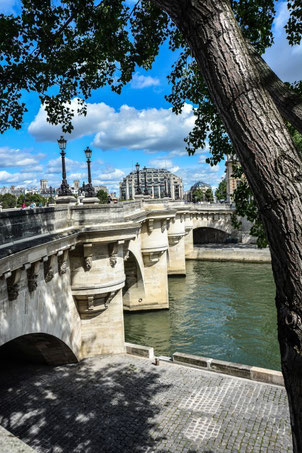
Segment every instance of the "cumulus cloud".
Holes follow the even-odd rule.
[[[0,184],[3,185],[7,184],[22,185],[28,186],[29,185],[37,185],[38,183],[38,174],[35,172],[20,172],[12,173],[5,171],[0,171]]]
[[[66,138],[73,139],[93,134],[99,131],[101,127],[106,127],[115,113],[115,110],[109,106],[103,103],[87,103],[87,115],[75,115],[73,122],[74,129],[71,134],[67,134]],[[33,135],[37,141],[56,141],[61,134],[62,136],[62,130],[60,125],[55,126],[48,123],[46,119],[47,117],[43,106],[41,106],[33,122],[30,124],[28,129],[29,133]],[[76,112],[78,107],[78,103],[77,99],[73,99],[71,102],[70,108]]]
[[[153,86],[158,86],[160,85],[160,81],[158,78],[154,78],[150,76],[145,76],[138,73],[135,73],[131,82],[131,87],[135,89],[141,89]]]
[[[46,173],[49,174],[61,174],[62,170],[62,162],[60,157],[55,159],[51,160],[47,163],[47,168]],[[65,158],[67,172],[69,171],[87,168],[87,164],[83,162],[75,161],[71,159],[67,158]]]
[[[0,167],[4,168],[13,167],[21,167],[36,166],[39,162],[44,156],[43,154],[39,154],[35,155],[29,152],[18,149],[10,148],[7,146],[3,146],[5,147],[0,147]]]
[[[286,34],[284,27],[288,21],[289,15],[286,2],[280,2],[277,7],[277,14],[274,23],[274,32],[275,40],[274,45],[265,52],[264,58],[269,65],[283,81],[293,82],[301,79],[302,69],[302,45],[290,46],[286,38]]]
[[[172,160],[163,158],[165,157],[160,157],[149,161],[148,164],[151,167],[166,169],[172,173],[176,173],[179,169],[179,167],[174,165]]]
[[[106,182],[117,182],[121,181],[125,174],[123,170],[112,168],[108,168],[97,174],[96,173],[94,180],[98,181],[102,184]]]
[[[104,150],[119,149],[143,150],[152,152],[163,151],[169,152],[174,151],[184,151],[184,139],[192,128],[195,121],[192,106],[188,104],[185,104],[182,115],[175,115],[171,109],[160,109],[152,108],[139,110],[124,104],[118,112],[111,107],[103,103],[98,104],[87,104],[87,116],[76,116],[74,120],[74,129],[70,137],[74,139],[85,135],[96,134],[94,140],[93,145]],[[43,107],[41,107],[36,117],[29,127],[29,132],[39,141],[55,141],[61,133],[59,126],[53,126],[46,122],[46,114]],[[72,102],[72,108],[76,109],[77,102],[74,98]]]

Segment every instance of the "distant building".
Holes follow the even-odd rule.
[[[73,183],[74,190],[78,191],[80,188],[80,180],[74,180]]]
[[[233,198],[234,193],[237,188],[242,182],[242,178],[235,178],[233,175],[234,167],[237,162],[229,156],[227,156],[227,159],[225,164],[226,166],[226,171],[225,169],[226,175],[226,180],[227,202],[231,202]]]
[[[182,179],[165,169],[148,168],[146,167],[140,170],[138,165],[138,171],[133,171],[123,179],[123,180],[120,184],[120,200],[127,200],[134,199],[138,193],[138,189],[140,189],[141,193],[157,199],[168,197],[174,199],[183,199],[183,186]]]
[[[4,186],[0,188],[0,195],[4,195],[8,193],[9,193],[17,197],[22,194],[26,193],[26,189],[22,188],[24,187],[18,187],[12,186],[8,187]]]
[[[94,186],[96,194],[99,190],[102,190],[106,192],[107,193],[109,193],[108,188],[106,186],[102,185],[97,185],[99,186]]]
[[[47,186],[48,180],[44,179],[41,179],[40,182],[40,190],[41,192],[46,190],[47,188]]]
[[[54,189],[50,186],[48,186],[48,180],[46,179],[41,179],[40,182],[40,190],[38,191],[33,189],[28,192],[34,193],[38,193],[37,192],[42,196],[46,198],[53,197],[55,196],[55,189]]]
[[[193,202],[194,200],[194,192],[197,190],[201,190],[204,195],[208,189],[212,190],[211,185],[208,184],[201,181],[200,181],[198,182],[197,182],[191,187],[189,191],[186,192],[186,200],[189,202]]]

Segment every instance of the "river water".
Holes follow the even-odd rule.
[[[169,277],[169,289],[170,309],[151,312],[125,313],[125,333],[127,342],[154,347],[156,355],[170,356],[176,351],[267,368],[280,370],[280,357],[277,339],[277,330],[276,311],[274,303],[275,289],[270,264],[258,264],[219,262],[187,261],[187,278]]]

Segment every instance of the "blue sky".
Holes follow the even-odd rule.
[[[95,91],[88,101],[88,113],[86,117],[77,117],[74,121],[75,128],[71,136],[67,136],[67,176],[70,184],[74,179],[87,180],[87,175],[84,150],[89,145],[93,152],[92,176],[94,184],[104,184],[112,191],[118,189],[118,184],[124,176],[132,170],[136,162],[149,167],[165,168],[182,177],[186,189],[199,180],[209,183],[215,189],[224,174],[224,163],[211,167],[204,162],[208,155],[207,150],[201,150],[194,156],[189,157],[185,151],[185,144],[183,140],[192,127],[194,121],[191,105],[187,104],[182,115],[175,116],[171,111],[171,106],[165,100],[164,95],[171,91],[166,78],[177,56],[164,45],[153,67],[149,72],[138,69],[132,81],[123,90],[121,95],[114,94],[109,87]],[[45,114],[37,96],[33,93],[24,95],[29,111],[25,116],[22,128],[17,131],[11,130],[0,136],[0,186],[7,185],[38,187],[40,178],[47,178],[51,186],[59,186],[61,178],[61,164],[56,140],[61,134],[60,128],[49,125],[45,119]],[[265,59],[283,81],[293,81],[302,79],[302,46],[289,47],[285,37],[284,26],[288,17],[286,2],[278,2],[274,27],[275,45],[265,53]],[[0,0],[0,12],[13,13],[17,11],[18,2],[13,0]]]

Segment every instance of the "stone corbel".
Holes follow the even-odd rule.
[[[166,219],[162,220],[161,221],[161,232],[164,233],[167,227],[167,223]]]
[[[184,215],[182,214],[180,214],[180,222],[183,223],[184,219]]]
[[[44,278],[46,283],[50,282],[54,277],[54,256],[49,256],[51,257],[45,256],[42,260],[44,268]]]
[[[155,251],[153,252],[143,252],[143,257],[144,265],[146,266],[150,266],[156,264],[160,259],[164,251]]]
[[[168,241],[170,246],[176,245],[180,240],[182,236],[168,236]]]
[[[61,250],[57,252],[58,260],[58,266],[59,274],[62,275],[66,273],[68,268],[68,250]]]
[[[94,296],[88,296],[87,301],[87,310],[89,311],[93,311],[95,307],[94,306]]]
[[[78,310],[80,315],[92,317],[97,315],[106,310],[113,299],[117,295],[118,290],[106,293],[98,295],[99,294],[91,295],[87,296],[86,300],[83,299],[77,300],[76,298]]]
[[[188,235],[192,229],[192,227],[190,226],[186,226],[185,229],[185,234]]]
[[[111,267],[115,267],[115,266],[117,263],[118,250],[118,246],[120,241],[119,241],[109,244],[108,248],[109,252],[109,259]]]
[[[172,223],[175,224],[175,220],[176,221],[174,216],[172,219]]]
[[[130,253],[129,248],[130,241],[128,240],[129,241],[125,241],[124,245],[123,252],[124,261],[126,262],[129,258]]]
[[[147,224],[147,228],[149,236],[152,232],[154,227],[154,219],[148,219]]]
[[[33,292],[37,289],[38,283],[38,279],[40,266],[40,262],[39,261],[35,263],[27,263],[23,266],[26,270],[27,274],[27,280],[29,292]]]
[[[6,279],[7,287],[8,300],[11,301],[16,300],[19,294],[20,287],[19,286],[20,279],[21,275],[21,269],[18,269],[14,271],[9,271],[4,274],[4,278]]]
[[[167,218],[166,221],[166,226],[167,230],[169,230],[171,218]]]
[[[92,267],[92,243],[85,243],[83,246],[84,263],[84,267],[85,271],[90,271]]]
[[[108,293],[107,297],[105,299],[104,307],[107,309],[109,305],[117,293],[117,291],[113,291],[109,293]]]

